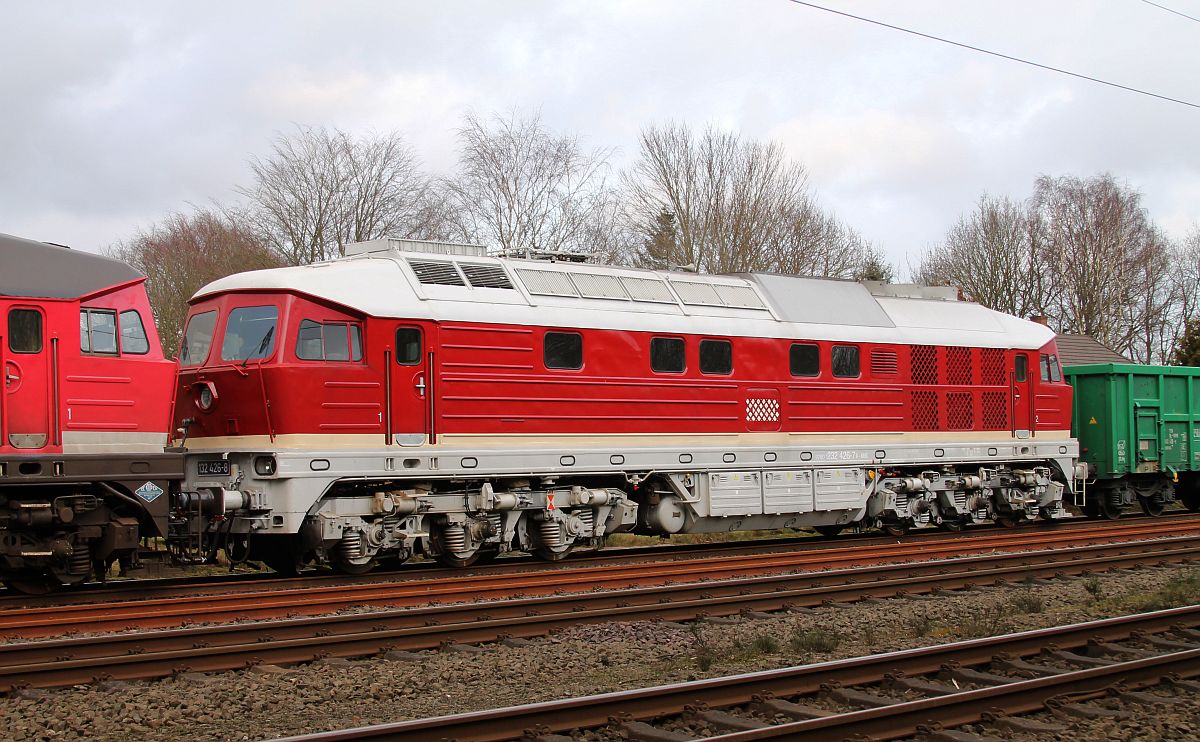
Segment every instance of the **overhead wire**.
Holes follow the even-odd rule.
[[[1109,81],[1056,67],[937,36],[838,10],[803,0],[789,0],[791,3],[864,22],[946,44],[1042,69],[1068,76],[1146,96],[1194,108],[1200,109],[1200,104]]]
[[[1181,12],[1160,4],[1153,2],[1150,0],[1142,0],[1142,2],[1190,20],[1200,23],[1200,19]]]

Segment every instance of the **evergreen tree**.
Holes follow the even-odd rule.
[[[1173,365],[1184,366],[1200,366],[1200,319],[1190,319],[1186,321],[1184,333],[1178,339],[1175,346],[1172,359]]]

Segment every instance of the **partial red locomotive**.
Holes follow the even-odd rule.
[[[0,576],[29,592],[82,581],[118,559],[128,564],[136,559],[140,536],[166,536],[170,494],[182,477],[182,457],[164,452],[174,363],[163,358],[141,275],[123,263],[67,248],[0,235],[0,366],[3,370],[3,387],[0,391]]]
[[[952,529],[979,518],[1008,523],[1062,515],[1064,496],[1079,497],[1076,441],[1070,437],[1071,389],[1062,380],[1051,330],[956,298],[954,291],[759,274],[715,276],[546,261],[493,258],[475,246],[382,240],[351,246],[347,258],[317,265],[238,274],[204,287],[192,300],[174,396],[175,444],[187,452],[178,533],[205,534],[195,557],[223,547],[237,558],[261,559],[282,572],[312,560],[355,573],[420,552],[459,566],[515,548],[553,559],[619,530],[661,534],[808,527],[831,533],[856,523],[898,532],[928,523]]]

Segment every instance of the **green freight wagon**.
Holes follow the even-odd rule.
[[[1063,372],[1074,389],[1073,434],[1080,442],[1081,458],[1089,468],[1087,515],[1095,517],[1117,518],[1126,507],[1138,502],[1146,514],[1160,515],[1164,506],[1178,497],[1193,511],[1200,510],[1200,368],[1188,367],[1145,366],[1130,364],[1093,364],[1066,367]]]

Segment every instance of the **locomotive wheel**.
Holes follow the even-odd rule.
[[[532,552],[534,556],[545,561],[554,562],[560,561],[566,558],[574,549],[574,543],[558,547],[541,546],[535,547]]]
[[[494,561],[501,552],[499,545],[495,545],[490,548],[486,546],[480,548],[476,553],[476,558],[475,565],[481,565],[488,564]]]
[[[843,524],[837,525],[819,525],[813,527],[816,532],[825,537],[835,537],[843,531],[847,526]]]
[[[344,574],[353,575],[360,575],[368,573],[377,566],[377,561],[373,558],[363,563],[356,563],[345,560],[335,555],[331,559],[331,566],[337,571]]]
[[[460,569],[472,566],[480,560],[481,555],[478,549],[467,556],[457,556],[446,553],[441,553],[434,556],[434,560],[443,567]]]
[[[1153,517],[1158,517],[1162,515],[1165,507],[1161,498],[1157,496],[1152,495],[1150,496],[1139,496],[1138,498],[1142,511],[1147,515]]]
[[[892,522],[890,523],[885,523],[880,526],[881,530],[887,535],[898,538],[907,534],[909,530],[908,525],[901,523]]]
[[[25,575],[4,579],[4,585],[9,589],[26,595],[37,596],[50,594],[60,588],[61,584],[51,576],[44,574]]]
[[[938,525],[940,529],[950,532],[960,532],[963,528],[963,523],[958,520],[943,520]]]
[[[997,516],[995,522],[1003,528],[1015,528],[1019,523],[1019,518],[1016,516]]]

